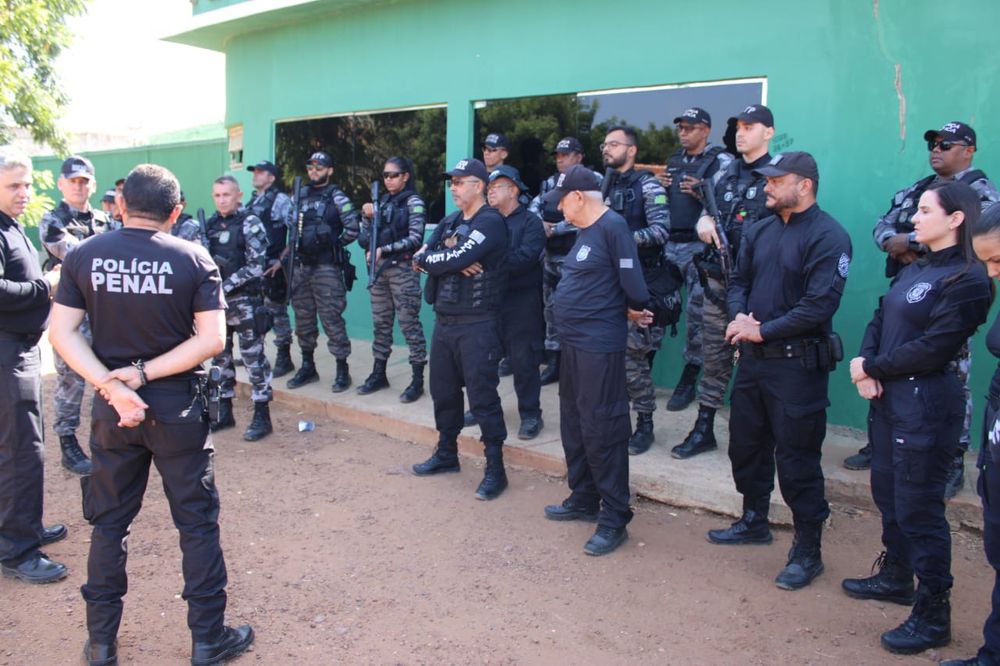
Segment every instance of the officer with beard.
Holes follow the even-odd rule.
[[[271,315],[271,325],[274,331],[277,351],[273,372],[275,378],[283,376],[295,369],[290,356],[290,346],[292,342],[292,333],[286,300],[287,284],[280,259],[286,250],[288,231],[287,220],[291,206],[291,199],[279,189],[278,180],[279,170],[272,162],[263,161],[247,168],[251,171],[254,190],[246,208],[262,221],[268,234],[268,245],[263,285],[264,303]]]
[[[668,242],[670,220],[665,189],[650,171],[634,169],[638,146],[638,136],[634,129],[624,126],[614,126],[609,129],[601,146],[604,163],[609,169],[609,181],[602,183],[606,196],[604,203],[612,210],[624,217],[637,245],[642,272],[647,286],[659,281],[661,274],[669,270],[663,253],[664,245]],[[630,321],[626,357],[626,378],[629,397],[637,414],[636,425],[628,444],[629,453],[634,455],[646,452],[654,441],[652,413],[656,410],[654,386],[651,375],[652,360],[662,341],[665,328],[654,321],[649,327],[639,327],[634,321]]]
[[[288,222],[297,226],[298,243],[292,288],[292,305],[296,323],[296,332],[302,355],[302,364],[298,371],[287,383],[289,390],[320,380],[313,357],[318,338],[317,316],[328,336],[328,349],[336,360],[336,375],[332,388],[333,393],[344,392],[351,384],[348,362],[351,346],[343,316],[347,303],[346,295],[348,288],[344,275],[352,269],[346,247],[357,238],[360,230],[358,212],[344,192],[331,181],[334,170],[332,157],[328,153],[320,151],[312,154],[306,164],[309,181],[299,192],[300,218]]]

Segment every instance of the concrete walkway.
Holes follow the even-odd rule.
[[[420,445],[414,449],[412,462],[422,461],[437,442],[431,400],[428,394],[412,404],[399,403],[398,394],[408,385],[410,376],[406,347],[394,347],[387,369],[391,387],[363,397],[354,391],[372,371],[371,342],[355,340],[349,361],[353,385],[346,393],[333,394],[330,390],[336,367],[322,337],[316,355],[321,381],[291,391],[285,387],[289,375],[274,381],[274,401],[299,412],[308,420],[310,414],[320,414]],[[723,410],[716,417],[716,433],[721,448],[685,461],[672,459],[669,449],[682,441],[693,425],[697,411],[697,402],[681,412],[666,412],[665,405],[670,391],[659,390],[654,418],[656,442],[646,454],[630,457],[631,491],[646,498],[681,507],[698,508],[730,516],[740,516],[741,496],[735,491],[725,447],[729,437],[729,409]],[[559,435],[558,385],[543,386],[541,398],[545,427],[535,440],[524,442],[515,437],[520,424],[511,377],[505,377],[499,386],[509,437],[505,445],[506,464],[530,468],[558,476],[567,473]],[[828,500],[846,510],[876,511],[870,492],[870,478],[867,472],[851,472],[842,467],[842,460],[865,444],[862,433],[845,427],[830,426],[824,445],[823,463]],[[949,519],[954,529],[960,525],[982,529],[981,505],[974,489],[974,456],[967,456],[966,488],[949,503]],[[461,455],[482,458],[483,451],[478,427],[466,428],[458,443]],[[791,524],[791,513],[782,500],[776,486],[771,505],[771,520],[778,524]],[[238,374],[241,401],[250,399],[245,373],[241,367]],[[244,428],[248,412],[240,407],[237,427]],[[266,352],[273,361],[275,349],[269,340]],[[324,433],[316,431],[301,436],[322,438]],[[296,367],[301,363],[294,345],[292,352]]]

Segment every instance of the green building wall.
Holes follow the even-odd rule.
[[[992,0],[961,0],[944,4],[930,0],[762,0],[752,3],[723,0],[697,4],[675,0],[636,0],[629,2],[508,0],[502,3],[433,0],[344,7],[344,1],[316,2],[310,20],[242,33],[238,22],[178,36],[175,40],[216,47],[227,53],[227,126],[243,125],[246,163],[274,155],[274,123],[281,120],[433,104],[448,105],[447,163],[472,153],[473,102],[479,100],[766,76],[767,102],[774,112],[781,149],[807,150],[815,155],[821,168],[820,205],[845,224],[855,244],[848,288],[835,323],[850,357],[857,351],[862,331],[887,284],[882,272],[883,255],[872,243],[870,230],[896,190],[929,173],[923,132],[953,119],[968,122],[979,132],[978,168],[1000,175],[1000,116],[987,110],[997,109],[1000,60],[993,55],[991,34],[1000,21],[1000,4]],[[849,381],[845,362],[831,378],[830,422],[864,428],[866,407]],[[370,317],[366,291],[354,288],[348,309],[349,332],[356,338],[370,338]],[[659,384],[671,385],[679,373],[682,337],[667,341],[653,372]],[[973,354],[973,395],[982,396],[995,363],[978,335]],[[663,109],[665,119],[680,109]]]

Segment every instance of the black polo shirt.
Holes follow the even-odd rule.
[[[41,335],[47,325],[50,306],[50,288],[42,273],[37,250],[27,238],[21,225],[13,219],[0,211],[0,314],[0,332],[29,335]]]

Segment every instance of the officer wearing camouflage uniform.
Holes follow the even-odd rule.
[[[412,372],[411,382],[399,397],[401,402],[408,403],[417,400],[424,392],[424,371],[427,361],[426,339],[419,317],[421,297],[420,276],[411,268],[413,253],[422,246],[426,219],[426,204],[413,188],[413,170],[411,162],[406,158],[394,156],[387,159],[382,176],[385,189],[379,196],[378,238],[374,242],[376,257],[376,277],[369,287],[374,331],[372,347],[374,366],[371,374],[356,392],[365,395],[389,386],[385,366],[391,353],[393,322],[398,312],[400,328],[410,349],[409,360]],[[362,222],[359,244],[366,252],[366,263],[370,266],[369,259],[372,248],[372,232],[375,210],[373,203],[365,203],[362,209]]]
[[[114,230],[122,228],[122,223],[116,201],[115,200],[116,192],[113,188],[104,192],[101,200],[102,210],[108,218],[108,230]]]
[[[345,270],[348,259],[346,247],[359,236],[359,215],[346,194],[332,182],[333,162],[330,154],[320,151],[313,154],[306,163],[309,181],[299,192],[299,220],[289,222],[296,225],[298,242],[292,288],[292,305],[296,322],[296,333],[302,354],[302,365],[287,385],[291,390],[320,379],[313,359],[319,333],[317,315],[328,337],[328,349],[336,360],[336,377],[331,389],[335,393],[344,392],[351,384],[348,362],[351,346],[343,316],[347,304],[346,295]]]
[[[268,234],[264,222],[239,204],[243,197],[238,184],[233,176],[222,176],[213,183],[212,196],[218,211],[206,223],[209,252],[219,268],[226,302],[227,341],[231,339],[231,332],[236,331],[241,356],[251,384],[254,416],[243,437],[247,441],[257,441],[273,431],[268,406],[272,398],[271,367],[264,353],[263,342],[267,328],[268,312],[264,307],[261,285],[268,246]],[[213,360],[213,364],[222,367],[219,416],[211,430],[217,431],[236,425],[231,404],[235,393],[235,374],[231,343]]]
[[[541,376],[542,386],[559,381],[560,341],[553,319],[552,299],[560,279],[564,262],[576,239],[577,228],[566,221],[556,202],[543,200],[544,195],[553,189],[559,176],[573,166],[582,163],[584,150],[580,141],[574,137],[565,137],[558,142],[553,152],[555,157],[557,172],[541,183],[539,194],[531,202],[527,210],[542,219],[546,240],[543,256],[543,284],[544,313],[546,325],[545,348],[547,365]],[[603,180],[603,175],[593,172],[597,178],[599,187]]]
[[[742,159],[730,162],[715,185],[715,197],[721,219],[717,224],[706,209],[696,225],[699,237],[708,247],[695,261],[703,285],[704,299],[702,321],[703,372],[698,384],[699,411],[695,425],[683,442],[670,450],[673,458],[684,459],[718,448],[714,432],[714,418],[717,410],[723,406],[725,394],[733,372],[734,349],[725,339],[725,331],[729,321],[718,234],[725,233],[729,247],[730,269],[734,268],[744,230],[758,220],[768,216],[764,188],[767,179],[753,171],[770,163],[769,143],[774,134],[773,117],[770,110],[761,104],[746,107],[735,119],[736,125],[735,145]]]
[[[57,184],[63,198],[57,207],[44,215],[39,224],[39,237],[48,256],[44,266],[47,271],[60,264],[71,249],[86,239],[109,230],[109,220],[105,213],[92,208],[89,201],[96,188],[94,167],[88,159],[80,156],[72,156],[63,162]],[[60,439],[63,467],[74,473],[84,475],[91,474],[91,463],[80,447],[75,433],[80,424],[80,411],[85,388],[85,381],[66,364],[57,352],[54,356],[57,377],[57,382],[54,399],[56,416],[53,428]],[[91,339],[90,321],[84,317],[80,329],[87,341]]]
[[[670,220],[665,189],[650,171],[636,171],[634,167],[638,146],[638,136],[632,128],[620,126],[610,128],[601,147],[604,164],[614,170],[609,181],[603,182],[604,204],[626,219],[638,247],[639,258],[647,285],[661,271],[666,269],[663,248],[668,241]],[[629,454],[639,454],[648,450],[654,440],[652,414],[655,409],[655,391],[651,376],[652,358],[660,346],[664,332],[664,327],[655,323],[642,328],[630,320],[626,353],[626,379],[629,397],[637,414],[636,427],[629,440]]]
[[[681,147],[668,159],[666,172],[658,176],[658,180],[667,190],[670,215],[670,239],[666,246],[666,258],[682,272],[687,290],[685,364],[682,374],[667,405],[669,411],[679,411],[687,407],[694,399],[696,382],[703,363],[702,354],[702,316],[703,292],[694,258],[705,250],[705,246],[698,238],[695,227],[702,210],[701,198],[691,188],[704,179],[710,179],[710,186],[718,182],[720,175],[734,159],[719,146],[711,146],[708,140],[711,130],[711,117],[705,110],[695,107],[686,110],[673,120]]]
[[[944,180],[958,180],[967,184],[979,193],[983,209],[1000,200],[1000,193],[983,171],[971,168],[976,146],[976,132],[965,123],[954,121],[945,124],[940,130],[929,130],[923,135],[928,144],[930,166],[935,172],[895,194],[889,209],[877,222],[873,231],[873,238],[877,246],[888,254],[886,262],[886,276],[892,278],[903,265],[910,263],[923,253],[924,249],[915,241],[912,217],[916,210],[920,196],[930,184]],[[964,484],[964,455],[969,447],[969,430],[973,408],[969,380],[971,353],[967,342],[950,367],[962,384],[966,399],[965,421],[959,443],[959,451],[955,459],[945,493],[946,498],[954,497]],[[859,452],[843,461],[846,468],[856,470],[869,469],[871,462],[871,446],[869,442]]]
[[[263,222],[268,233],[268,245],[263,294],[265,307],[270,311],[277,352],[273,372],[275,378],[283,376],[295,369],[289,353],[292,341],[292,332],[287,303],[287,283],[282,266],[281,259],[287,245],[289,212],[291,208],[291,199],[278,188],[277,180],[279,175],[278,169],[272,162],[262,161],[248,168],[252,173],[254,192],[246,206],[249,211]]]

